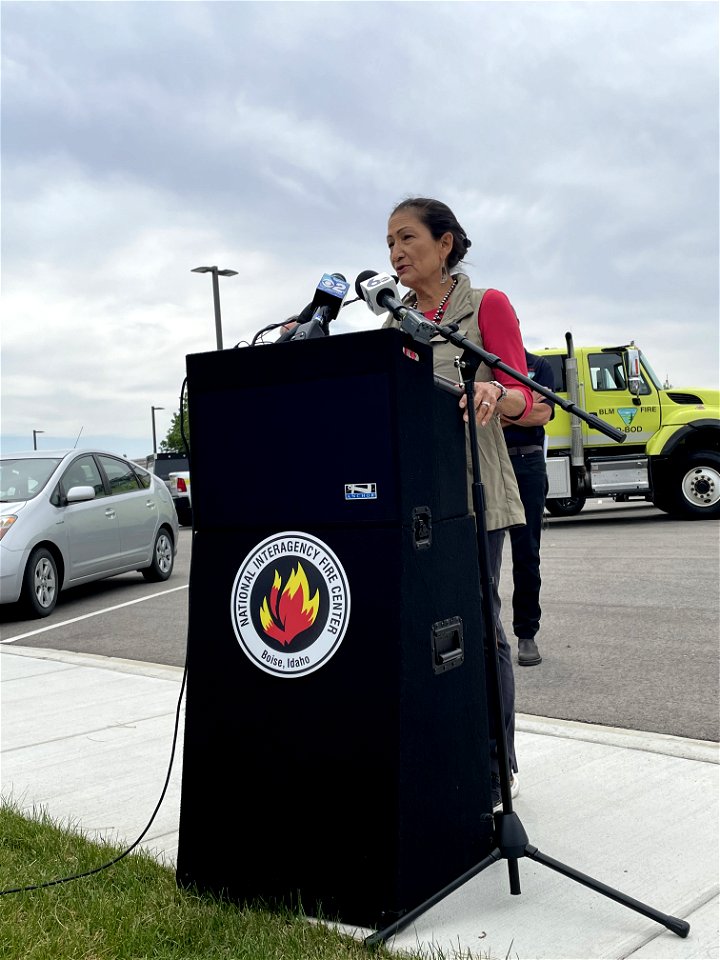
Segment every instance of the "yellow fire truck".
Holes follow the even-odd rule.
[[[720,518],[720,448],[719,391],[693,388],[664,389],[647,360],[634,343],[615,347],[574,347],[571,333],[566,334],[566,348],[535,350],[550,362],[555,376],[555,392],[626,433],[626,442],[619,444],[556,405],[555,418],[546,425],[549,490],[546,506],[552,516],[569,516],[581,511],[588,497],[611,497],[618,501],[637,497],[652,501],[659,509],[689,519]]]

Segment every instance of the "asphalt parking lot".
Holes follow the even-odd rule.
[[[617,504],[591,501],[579,517],[548,520],[542,545],[543,619],[538,641],[544,663],[533,667],[516,667],[517,712],[718,741],[719,737],[718,637],[720,546],[718,522],[677,522],[645,503]],[[24,620],[11,607],[0,610],[0,641],[24,646],[75,651],[178,666],[184,664],[192,533],[182,528],[175,570],[167,584],[147,584],[139,574],[129,574],[66,592],[47,620]],[[501,586],[505,626],[510,636],[511,565],[507,549]]]
[[[720,523],[679,521],[640,501],[627,504],[591,503],[575,518],[549,520],[542,542],[542,621],[538,642],[544,663],[536,667],[516,667],[516,705],[519,712],[717,741],[719,737],[718,706],[720,695],[718,672],[720,593]],[[512,584],[510,558],[507,550],[501,583],[506,627],[511,620],[510,603]]]

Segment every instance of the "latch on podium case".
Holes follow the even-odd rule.
[[[430,547],[432,542],[432,518],[430,508],[425,506],[414,508],[412,516],[413,522],[413,544],[416,549],[422,549]]]
[[[461,665],[464,660],[464,645],[463,622],[461,617],[455,617],[437,622],[432,625],[432,639],[433,669],[436,674],[442,673]]]

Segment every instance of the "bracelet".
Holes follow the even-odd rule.
[[[508,392],[506,387],[496,380],[491,380],[489,383],[499,389],[500,393],[496,401],[496,404],[500,404],[504,401],[506,397]]]

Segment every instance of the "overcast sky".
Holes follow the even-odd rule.
[[[323,273],[340,271],[352,280],[364,268],[387,268],[386,227],[390,209],[408,194],[435,196],[449,203],[473,242],[466,268],[476,286],[504,289],[518,310],[528,348],[561,344],[568,329],[579,343],[613,344],[634,339],[673,385],[718,386],[718,5],[713,2],[119,2],[58,2],[2,3],[2,437],[4,451],[31,447],[35,428],[40,449],[88,441],[139,458],[152,450],[151,406],[157,406],[158,441],[164,437],[179,403],[186,354],[215,349],[211,280],[190,268],[215,264],[239,273],[220,282],[225,347],[304,307]],[[332,333],[375,328],[379,320],[358,303],[344,310]]]

